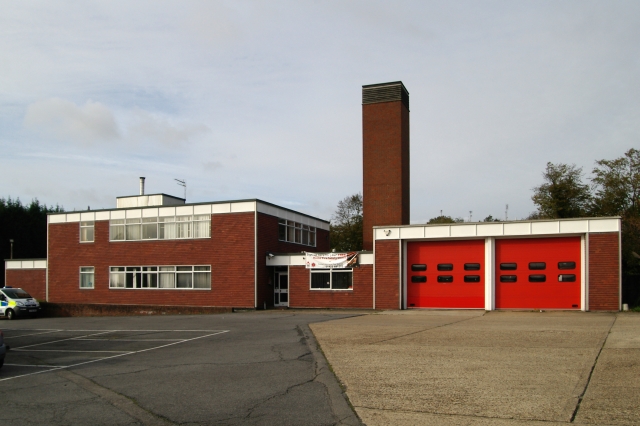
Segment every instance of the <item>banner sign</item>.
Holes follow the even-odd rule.
[[[357,252],[341,253],[315,253],[305,252],[305,263],[307,269],[322,269],[345,268],[351,267],[357,263]]]

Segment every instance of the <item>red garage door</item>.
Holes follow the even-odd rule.
[[[580,262],[581,256],[580,237],[565,237],[561,238],[549,238],[496,240],[496,309],[579,309],[581,288]]]
[[[485,271],[484,260],[484,240],[464,241],[411,242],[407,244],[407,307],[438,308],[484,308],[484,275]]]

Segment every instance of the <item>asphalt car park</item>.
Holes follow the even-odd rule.
[[[11,348],[0,371],[0,395],[3,424],[287,424],[295,425],[360,424],[358,419],[348,405],[338,384],[315,345],[314,338],[307,327],[309,323],[347,317],[358,313],[308,312],[249,312],[220,315],[127,317],[43,318],[0,322],[7,343]]]

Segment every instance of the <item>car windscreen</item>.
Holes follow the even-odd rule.
[[[5,288],[1,290],[8,296],[6,297],[8,297],[12,299],[21,299],[32,298],[28,293],[23,290],[19,289],[7,289]]]

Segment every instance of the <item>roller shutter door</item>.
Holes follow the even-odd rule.
[[[496,240],[496,282],[495,293],[497,309],[580,309],[581,281],[581,247],[580,237],[564,237],[556,238],[514,239]]]
[[[484,240],[469,240],[461,241],[407,242],[407,308],[484,308],[485,267],[484,260]]]

